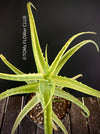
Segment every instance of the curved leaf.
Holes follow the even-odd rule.
[[[0,57],[5,64],[14,72],[17,74],[25,74],[22,72],[14,66],[1,54],[0,53]]]
[[[58,66],[61,59],[61,57],[64,53],[73,40],[77,37],[83,34],[96,34],[93,32],[82,32],[80,33],[79,33],[71,37],[62,48],[54,60],[49,69],[47,75],[53,74],[56,70],[57,71],[58,68],[56,67]]]
[[[22,86],[14,88],[9,89],[5,91],[0,94],[0,100],[6,98],[6,97],[18,94],[22,94],[31,93],[36,92],[34,93],[39,92],[38,82],[36,82],[36,83]]]
[[[33,97],[25,106],[19,114],[14,124],[12,129],[11,134],[15,134],[14,133],[16,129],[20,123],[21,121],[30,110],[40,102],[39,96],[37,95]]]
[[[23,72],[18,69],[13,65],[1,54],[0,57],[5,64],[16,74],[25,74]],[[28,84],[33,83],[33,81],[24,81]]]
[[[98,91],[92,88],[87,86],[88,85],[83,84],[80,82],[79,82],[76,80],[70,78],[59,76],[52,76],[52,80],[54,81],[56,85],[65,87],[70,88],[83,93],[97,97],[100,97],[100,91]]]
[[[59,127],[61,128],[64,133],[64,134],[68,134],[67,130],[63,124],[59,118],[58,120],[58,118],[52,110],[52,118]]]
[[[89,117],[90,113],[87,107],[80,101],[75,97],[69,93],[66,92],[62,90],[56,89],[54,95],[61,97],[70,101],[77,105],[82,109],[83,109],[86,114],[85,115],[82,111],[82,113],[85,117]]]
[[[90,40],[85,40],[81,42],[76,45],[70,49],[64,54],[59,63],[56,69],[54,74],[58,74],[64,65],[73,54],[83,46],[87,44],[88,43],[93,43],[96,47],[98,52],[99,50],[98,46],[94,41]]]
[[[39,73],[44,73],[46,69],[45,61],[43,56],[42,51],[40,47],[39,41],[36,29],[34,18],[32,13],[31,6],[35,9],[36,9],[32,3],[30,2],[28,2],[27,5],[28,14],[29,18],[30,25],[31,37],[32,42],[33,52],[34,56],[37,69]]]

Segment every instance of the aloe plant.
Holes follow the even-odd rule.
[[[47,48],[46,46],[45,52],[45,56],[43,56],[38,37],[34,19],[31,7],[35,8],[33,4],[29,2],[28,4],[27,2],[27,7],[30,25],[31,38],[34,57],[37,69],[37,73],[27,74],[25,74],[14,66],[1,54],[0,57],[2,60],[15,74],[10,74],[0,73],[0,78],[3,79],[15,81],[25,81],[26,83],[25,85],[7,90],[1,93],[0,96],[0,100],[9,96],[18,94],[22,94],[35,93],[35,95],[25,106],[19,114],[14,124],[12,129],[11,134],[13,134],[20,123],[21,121],[30,110],[40,102],[41,102],[43,111],[44,113],[44,128],[45,134],[52,134],[52,129],[55,128],[55,123],[61,128],[64,133],[64,134],[68,134],[67,130],[66,129],[62,123],[55,114],[52,109],[52,97],[54,96],[58,96],[68,100],[74,103],[81,108],[84,112],[81,113],[86,117],[89,117],[90,113],[87,107],[80,101],[75,97],[69,93],[61,89],[64,87],[69,88],[90,95],[97,97],[100,97],[100,91],[98,91],[82,83],[77,81],[76,79],[82,75],[80,74],[72,78],[65,77],[61,76],[58,75],[63,66],[75,52],[85,45],[91,43],[95,45],[97,49],[98,52],[99,50],[98,46],[94,41],[90,40],[85,40],[77,44],[73,47],[67,51],[66,51],[68,47],[75,38],[81,35],[86,34],[96,34],[93,32],[82,32],[77,34],[73,36],[67,41],[58,54],[50,66],[48,62],[47,52]]]

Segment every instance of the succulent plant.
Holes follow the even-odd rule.
[[[0,57],[2,60],[15,74],[10,74],[0,73],[0,78],[3,79],[15,81],[25,81],[26,83],[25,85],[7,90],[1,93],[0,96],[0,100],[4,98],[12,95],[21,94],[35,93],[35,96],[27,103],[19,114],[13,126],[11,134],[13,134],[20,123],[21,121],[30,110],[39,103],[41,103],[44,114],[44,128],[45,134],[52,134],[52,129],[55,128],[55,123],[61,128],[64,133],[64,134],[68,134],[68,133],[62,122],[57,117],[53,111],[52,108],[52,97],[54,96],[58,96],[68,100],[74,103],[81,108],[84,112],[81,113],[86,117],[89,117],[90,114],[88,108],[80,101],[75,97],[69,93],[62,90],[63,87],[70,88],[70,90],[73,89],[80,92],[97,97],[100,97],[100,91],[98,91],[82,83],[77,81],[76,79],[82,75],[80,74],[72,78],[65,77],[61,76],[58,75],[63,66],[76,51],[86,44],[93,43],[96,47],[98,52],[99,50],[98,46],[94,41],[90,40],[85,40],[77,44],[73,47],[66,51],[68,47],[75,38],[81,35],[86,34],[96,34],[93,32],[82,32],[77,34],[73,36],[67,41],[58,54],[50,66],[48,62],[47,51],[47,46],[45,49],[45,56],[43,56],[38,37],[34,19],[31,7],[35,8],[33,4],[29,2],[27,3],[28,17],[29,15],[30,28],[32,44],[33,52],[36,65],[37,69],[37,73],[32,73],[26,74],[21,71],[14,66],[1,54]]]

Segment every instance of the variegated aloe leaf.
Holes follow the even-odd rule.
[[[68,47],[75,38],[81,35],[86,34],[96,34],[93,32],[83,32],[79,33],[71,37],[62,48],[54,60],[49,69],[47,75],[53,74],[57,69],[57,65],[58,66],[62,56]]]
[[[52,100],[52,98],[54,94],[55,88],[55,84],[50,85],[52,84],[48,83],[45,83],[45,84],[44,83],[43,81],[44,86],[46,84],[49,85],[49,91],[48,89],[49,95],[48,101],[46,100],[47,101],[45,106],[43,103],[43,102],[42,100],[43,109],[38,115],[38,117],[41,113],[45,112],[44,111]],[[38,91],[40,91],[41,98],[42,98],[45,96],[46,98],[46,95],[42,93],[44,93],[43,90],[45,89],[43,89]],[[50,86],[52,86],[51,90],[50,91]],[[46,87],[47,86],[45,86],[45,87]],[[47,91],[47,88],[46,89]],[[45,99],[43,99],[43,100],[44,100]]]
[[[48,61],[47,50],[47,46],[46,44],[45,51],[45,55],[46,67],[46,73],[49,67]]]
[[[33,16],[31,7],[35,8],[33,4],[29,2],[28,1],[27,7],[30,25],[31,36],[33,52],[36,65],[38,72],[37,74],[33,73],[34,74],[24,74],[10,63],[9,63],[3,55],[0,55],[0,57],[5,64],[14,72],[18,75],[0,73],[0,78],[3,79],[17,81],[26,81],[28,85],[22,86],[15,88],[13,88],[4,92],[0,95],[1,99],[6,98],[4,97],[10,96],[15,94],[36,92],[36,96],[32,98],[29,102],[23,109],[18,116],[13,127],[12,132],[11,134],[14,134],[15,131],[20,122],[24,117],[37,103],[41,101],[44,113],[44,122],[45,134],[52,134],[52,119],[59,125],[64,133],[67,134],[67,131],[64,126],[61,122],[52,111],[52,96],[55,95],[67,99],[71,101],[83,109],[87,115],[88,117],[89,115],[89,111],[85,105],[83,104],[76,98],[70,94],[65,92],[60,88],[63,87],[67,87],[84,93],[98,97],[100,97],[100,92],[93,89],[73,79],[77,79],[80,75],[70,78],[58,76],[56,76],[59,72],[68,59],[80,48],[86,44],[89,43],[93,43],[97,48],[97,50],[99,50],[97,44],[94,42],[90,40],[86,40],[80,43],[73,47],[65,53],[66,50],[70,44],[74,39],[80,35],[85,34],[96,34],[93,32],[85,32],[79,33],[70,38],[66,43],[58,54],[54,61],[52,63],[50,67],[49,68],[47,53],[47,48],[46,46],[45,53],[45,59],[43,56],[38,37],[35,24],[34,18]]]
[[[37,69],[39,73],[44,73],[46,70],[46,66],[45,61],[43,56],[42,51],[40,47],[39,41],[36,29],[34,18],[32,13],[31,6],[36,9],[34,6],[35,5],[31,5],[33,4],[29,2],[28,1],[27,6],[28,13],[30,25],[31,37],[32,42],[33,52],[34,56]]]
[[[41,98],[41,101],[44,112],[44,129],[45,127],[44,131],[45,129],[45,134],[52,134],[52,99],[51,101],[52,97],[52,96],[54,92],[54,85],[51,83],[46,83],[41,81],[39,87],[40,94]]]
[[[23,72],[18,69],[13,65],[1,54],[0,57],[5,64],[16,74],[25,74]],[[24,81],[28,84],[35,82],[36,81],[31,80],[33,81]]]
[[[14,124],[12,129],[11,134],[15,134],[14,133],[16,129],[20,123],[21,121],[30,110],[40,102],[40,99],[38,94],[34,96],[25,106],[19,114]]]
[[[99,51],[99,47],[98,46],[94,41],[90,40],[85,40],[81,42],[76,45],[67,51],[62,57],[59,63],[58,62],[58,66],[57,66],[54,74],[56,74],[57,75],[60,71],[64,65],[73,54],[83,46],[87,44],[88,43],[92,43],[96,46],[97,50],[98,51]]]
[[[38,93],[39,91],[39,86],[38,82],[31,84],[18,87],[9,89],[5,91],[0,94],[0,100],[4,99],[5,98],[13,95],[20,94],[33,93],[33,92]]]
[[[59,76],[52,76],[52,80],[54,81],[56,85],[65,87],[73,89],[77,91],[79,91],[83,93],[97,97],[100,97],[100,91],[98,91],[92,88],[87,86],[88,85],[83,84],[80,82],[79,82],[76,80],[70,78]]]
[[[84,76],[81,74],[79,74],[75,76],[70,79],[76,80],[77,79],[79,79],[77,78]],[[64,87],[65,86],[56,86],[56,89],[62,90]]]
[[[64,133],[64,134],[68,134],[68,133],[65,127],[61,121],[59,118],[58,120],[58,118],[52,110],[52,118],[55,122],[61,129]]]
[[[75,97],[69,93],[66,92],[62,90],[56,89],[54,95],[57,96],[61,97],[68,100],[72,102],[78,106],[83,110],[84,110],[85,114],[82,112],[82,113],[85,117],[89,117],[90,113],[87,107],[80,101]]]
[[[24,74],[24,73],[11,64],[1,53],[0,57],[5,64],[15,73],[18,74]]]
[[[10,74],[0,73],[0,78],[2,79],[16,81],[30,81],[34,80],[32,81],[36,80],[35,81],[44,79],[43,74],[39,73],[41,74],[37,73],[29,74],[20,74],[16,75],[14,74]]]

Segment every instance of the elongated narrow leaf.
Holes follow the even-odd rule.
[[[62,55],[63,55],[67,48],[69,44],[67,42],[60,51],[53,62],[49,68],[48,73],[47,71],[47,75],[51,74],[52,72],[52,75],[55,70],[60,60]]]
[[[32,81],[37,80],[42,80],[43,79],[43,75],[41,74],[34,74],[36,73],[30,74],[23,74],[19,75],[21,74],[17,75],[11,74],[0,73],[0,78],[3,79],[15,81],[30,81],[34,80]]]
[[[55,83],[56,84],[59,86],[61,86],[73,89],[77,91],[79,91],[83,93],[97,97],[100,97],[100,91],[98,91],[92,88],[87,86],[88,85],[82,84],[83,83],[76,81],[78,80],[74,80],[70,78],[58,76],[52,76],[52,79]]]
[[[50,83],[43,83],[44,86],[45,86],[45,87],[39,90],[42,98],[43,97],[44,98],[44,96],[47,97],[46,94],[43,93],[47,91],[49,93],[49,98],[48,98],[48,101],[46,100],[46,102],[45,105],[43,105],[43,110],[39,113],[39,116],[46,109],[49,104],[50,103],[54,94],[54,91],[55,91],[55,84],[52,83],[51,85]],[[47,84],[47,86],[44,85]],[[43,91],[43,90],[46,90],[46,91]],[[47,88],[49,86],[49,88]],[[43,100],[44,101],[44,99]],[[48,90],[48,91],[47,90]]]
[[[24,74],[24,73],[11,64],[1,53],[0,57],[5,64],[15,73],[18,74]]]
[[[39,96],[37,95],[33,97],[25,106],[19,114],[16,120],[12,129],[11,134],[15,134],[14,133],[16,129],[20,123],[21,121],[30,110],[40,102]]]
[[[18,94],[22,94],[31,93],[35,92],[33,93],[39,92],[38,82],[36,82],[36,83],[22,86],[14,88],[9,89],[5,91],[0,94],[0,100],[6,98],[6,97]]]
[[[83,75],[81,74],[79,74],[71,78],[75,80],[79,78],[79,77],[83,77]]]
[[[42,105],[44,112],[44,122],[45,134],[52,134],[52,101],[51,100],[52,92],[55,92],[52,90],[54,90],[52,86],[52,84],[46,83],[39,82],[41,83],[38,85],[40,85],[39,88],[41,99]],[[50,100],[50,102],[48,101]],[[49,105],[48,103],[49,102]]]
[[[48,61],[47,50],[47,46],[46,44],[45,51],[45,56],[46,66],[46,70],[48,70],[49,66]]]
[[[87,44],[88,43],[93,43],[96,47],[98,52],[99,50],[98,46],[94,41],[90,40],[85,40],[81,42],[76,45],[66,52],[61,59],[55,71],[55,74],[58,74],[64,65],[73,54],[83,46]]]
[[[82,111],[82,113],[85,117],[89,117],[90,113],[87,107],[80,101],[75,97],[69,93],[66,92],[62,90],[56,89],[54,95],[61,97],[68,100],[72,102],[78,106],[83,110],[85,111],[83,112],[87,113],[85,115]]]
[[[13,65],[1,54],[0,57],[5,64],[15,73],[18,74],[25,74],[23,72],[18,69]],[[24,81],[28,84],[33,83],[33,81]]]
[[[59,62],[61,59],[61,57],[64,53],[73,40],[77,37],[83,34],[96,34],[93,32],[82,32],[80,33],[79,33],[71,37],[62,48],[60,51],[51,65],[49,69],[48,74],[49,76],[50,72],[52,75],[54,71],[55,72],[57,68],[55,67],[57,67]]]
[[[55,122],[62,130],[64,133],[64,134],[68,134],[68,133],[65,127],[61,121],[59,118],[58,120],[58,118],[52,110],[52,118]]]
[[[31,4],[33,3],[28,2],[27,5],[28,14],[29,18],[30,25],[31,37],[32,42],[33,52],[36,64],[37,69],[39,73],[41,73],[45,72],[46,66],[45,65],[45,61],[41,50],[38,37],[35,24],[34,18],[32,13],[31,6],[34,8],[36,8]]]

